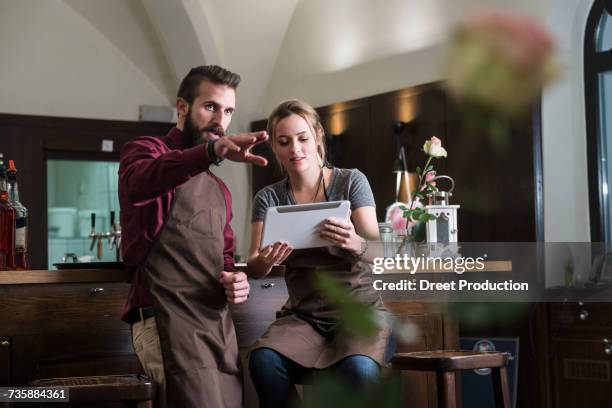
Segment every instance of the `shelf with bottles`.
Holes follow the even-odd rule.
[[[27,245],[27,223],[28,213],[26,207],[20,202],[18,185],[17,180],[17,169],[13,160],[9,160],[9,164],[8,169],[4,161],[4,155],[0,152],[0,270],[24,270],[28,269]]]

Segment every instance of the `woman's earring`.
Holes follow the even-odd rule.
[[[324,164],[321,153],[318,150],[317,153],[317,158],[319,166],[320,167],[322,168],[324,165]]]

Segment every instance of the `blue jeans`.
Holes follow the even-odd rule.
[[[369,384],[377,381],[380,373],[380,367],[372,358],[362,355],[356,355],[348,356],[332,366],[322,370],[318,370],[304,367],[270,348],[260,348],[251,352],[249,360],[249,367],[251,376],[259,397],[261,408],[289,407],[292,401],[298,400],[295,385],[300,383],[315,371],[332,372],[353,388],[363,389]],[[385,361],[389,362],[395,350],[395,341],[392,335],[385,353]]]

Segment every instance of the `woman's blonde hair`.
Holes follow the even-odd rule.
[[[317,145],[317,152],[319,156],[321,166],[328,165],[326,160],[325,133],[319,116],[315,109],[305,102],[295,99],[290,99],[282,102],[274,108],[268,119],[267,126],[267,132],[270,137],[269,140],[273,151],[277,138],[276,131],[276,127],[281,120],[294,114],[299,116],[305,120],[315,138]]]

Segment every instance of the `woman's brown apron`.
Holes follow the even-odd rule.
[[[384,356],[390,333],[390,326],[388,317],[379,294],[372,286],[372,274],[370,265],[356,259],[346,251],[333,247],[295,250],[285,261],[286,267],[285,279],[289,294],[289,299],[280,312],[280,316],[253,346],[251,350],[263,347],[271,348],[305,367],[321,369],[329,367],[344,358],[353,355],[366,355],[381,365],[385,365]],[[313,286],[317,270],[327,272],[360,301],[371,306],[376,313],[380,314],[381,327],[376,335],[371,338],[351,336],[337,330],[338,318],[338,309],[322,298],[320,292]]]
[[[158,235],[144,266],[146,280],[152,297],[163,357],[166,382],[167,407],[206,408],[240,407],[243,403],[238,350],[235,333],[224,290],[218,279],[224,267],[223,250],[223,231],[226,221],[226,203],[218,182],[211,173],[205,172],[192,178],[176,190],[173,205],[165,225]]]

